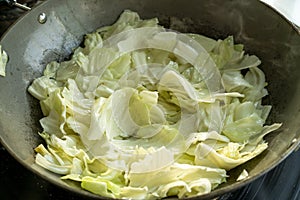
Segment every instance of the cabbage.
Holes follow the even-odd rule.
[[[40,134],[46,142],[45,146],[41,144],[36,149],[36,164],[62,176],[63,180],[72,180],[80,183],[82,188],[98,195],[114,198],[143,199],[154,199],[175,196],[182,198],[204,194],[210,192],[226,181],[227,175],[226,171],[244,163],[263,152],[268,146],[263,137],[279,128],[281,124],[264,125],[272,106],[262,104],[262,99],[267,93],[264,73],[259,68],[260,61],[256,56],[245,54],[242,45],[235,44],[231,36],[223,40],[214,40],[201,35],[179,33],[165,29],[158,25],[158,19],[141,20],[137,13],[128,10],[123,12],[115,24],[101,28],[85,36],[84,47],[78,47],[70,59],[59,63],[54,61],[47,65],[42,76],[33,81],[28,90],[40,103],[44,116],[40,121],[43,130]]]
[[[5,76],[6,74],[5,69],[6,71],[6,66],[8,59],[7,53],[4,51],[2,51],[2,48],[0,44],[0,74],[1,76]]]

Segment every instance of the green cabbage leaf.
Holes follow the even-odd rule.
[[[126,10],[113,25],[100,28],[95,32],[87,34],[82,47],[75,49],[70,59],[62,62],[53,61],[47,65],[42,76],[34,80],[28,89],[29,93],[40,101],[43,118],[39,120],[43,130],[39,134],[46,142],[36,147],[36,163],[45,169],[61,175],[63,180],[71,180],[79,183],[83,189],[104,197],[134,199],[156,199],[174,196],[181,198],[190,197],[208,193],[226,181],[228,171],[254,158],[266,149],[268,145],[264,136],[280,128],[281,124],[277,123],[265,125],[272,106],[262,104],[262,98],[268,95],[264,73],[259,67],[260,61],[256,56],[246,54],[241,44],[235,44],[232,35],[223,40],[215,40],[202,35],[179,33],[165,29],[158,24],[158,19],[141,20],[137,13]],[[0,67],[8,59],[3,52],[0,58]]]

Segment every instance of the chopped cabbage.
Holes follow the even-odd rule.
[[[264,125],[272,106],[262,104],[262,98],[267,95],[264,73],[259,68],[260,61],[256,56],[245,54],[242,45],[235,44],[231,36],[223,40],[214,40],[201,35],[179,33],[165,29],[158,25],[158,19],[141,20],[137,13],[128,10],[123,12],[115,24],[98,29],[95,33],[90,33],[85,36],[84,47],[78,47],[70,60],[59,63],[54,61],[47,65],[43,76],[34,80],[28,90],[40,103],[44,116],[40,121],[43,131],[40,135],[46,142],[46,146],[41,144],[35,150],[37,164],[55,173],[63,175],[62,179],[69,179],[80,183],[83,189],[105,197],[133,199],[156,199],[171,196],[182,198],[204,194],[210,192],[226,181],[227,176],[226,171],[246,162],[264,151],[268,146],[262,137],[279,128],[281,124]],[[6,54],[2,54],[2,62]]]
[[[241,181],[247,178],[249,175],[247,171],[247,170],[244,169],[237,179],[237,181]]]
[[[7,53],[4,51],[3,52],[2,48],[0,44],[0,75],[2,76],[6,76],[6,72],[5,69],[6,71],[6,66],[8,59]]]

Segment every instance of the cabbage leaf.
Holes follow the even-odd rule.
[[[40,134],[47,144],[36,147],[36,163],[44,168],[61,175],[63,180],[72,180],[80,183],[82,188],[103,197],[134,199],[155,199],[173,196],[184,198],[209,193],[227,180],[227,171],[250,160],[265,150],[268,145],[264,140],[264,136],[280,128],[280,123],[265,125],[272,106],[262,104],[262,100],[267,94],[265,75],[259,67],[261,62],[256,56],[246,54],[241,44],[235,44],[232,35],[223,40],[215,40],[202,35],[178,33],[164,28],[158,24],[158,19],[141,20],[137,13],[126,10],[113,25],[102,27],[95,32],[86,34],[83,46],[76,49],[70,59],[62,62],[53,61],[47,65],[42,76],[34,80],[28,89],[29,93],[39,100],[44,117],[40,121],[43,130]],[[6,54],[2,53],[0,59],[1,70],[7,59]]]

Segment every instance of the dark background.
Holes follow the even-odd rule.
[[[55,200],[75,200],[84,199],[83,197],[57,187],[34,174],[19,163],[6,151],[4,147],[0,143],[0,200],[40,200],[44,199]],[[225,194],[224,196],[217,198],[220,200],[234,200],[238,199],[249,200],[300,200],[300,151],[296,151],[289,156],[285,161],[265,175],[248,185],[232,193]],[[22,10],[9,7],[3,3],[0,3],[0,36],[5,32],[10,25],[24,13]],[[28,5],[30,7],[43,1],[31,0],[19,0],[18,2]]]

